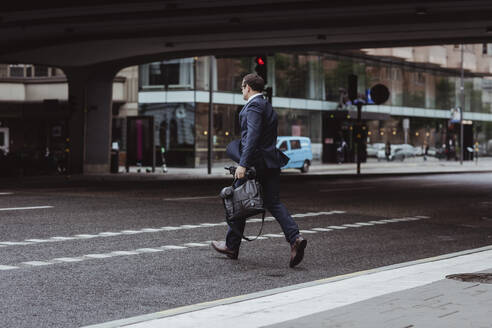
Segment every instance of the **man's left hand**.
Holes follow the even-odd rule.
[[[235,174],[235,178],[238,179],[243,179],[245,176],[246,168],[241,166],[238,166],[236,169]]]

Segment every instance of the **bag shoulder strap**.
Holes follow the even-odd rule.
[[[256,240],[261,235],[264,224],[265,217],[266,211],[263,211],[262,216],[262,223],[260,229],[260,230],[257,236],[253,238],[249,238],[245,236],[234,226],[231,220],[227,219],[226,220],[227,224],[236,235],[241,236],[241,238],[249,242]]]

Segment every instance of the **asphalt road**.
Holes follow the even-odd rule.
[[[216,195],[230,180],[216,179],[173,181],[142,180],[128,181],[87,181],[27,184],[23,186],[0,187],[0,327],[76,327],[116,320],[182,306],[310,281],[363,270],[492,244],[492,174],[487,173],[437,175],[343,178],[289,174],[282,176],[281,198],[295,218],[308,242],[304,261],[295,269],[289,269],[289,248],[276,221],[267,221],[264,229],[265,239],[243,244],[238,261],[230,260],[213,251],[208,245],[211,240],[223,240],[226,228],[223,222],[223,209]],[[257,222],[249,222],[246,233],[255,234],[261,225]]]

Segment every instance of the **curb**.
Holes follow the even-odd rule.
[[[446,254],[428,258],[406,262],[342,275],[322,279],[304,283],[263,291],[207,302],[200,303],[176,308],[130,318],[117,320],[104,323],[81,327],[84,328],[111,328],[122,327],[130,325],[163,318],[197,311],[214,307],[236,303],[286,292],[319,285],[331,283],[356,277],[415,265],[443,260],[475,253],[492,250],[492,245],[483,247]]]

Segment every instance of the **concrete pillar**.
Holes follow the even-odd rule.
[[[70,148],[70,172],[74,174],[109,173],[110,167],[111,130],[112,114],[112,94],[113,80],[117,70],[97,67],[64,68],[68,78],[69,88],[69,104],[71,112],[69,124]]]

